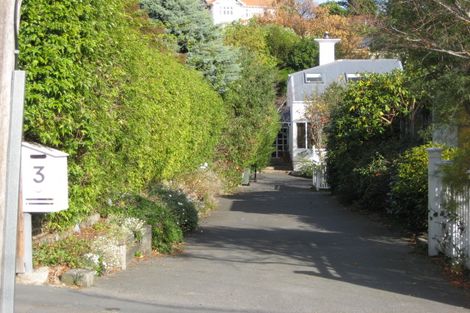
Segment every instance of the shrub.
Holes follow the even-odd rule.
[[[50,266],[59,264],[67,266],[71,268],[82,268],[87,267],[87,262],[84,256],[91,248],[90,243],[88,240],[73,235],[53,243],[43,243],[35,245],[33,251],[33,258],[34,266],[36,267],[40,265]]]
[[[389,208],[388,212],[399,220],[402,225],[415,232],[422,232],[427,230],[428,194],[428,154],[426,149],[432,147],[436,147],[436,144],[429,143],[406,150],[395,162],[394,167],[394,174],[392,177]],[[448,158],[452,153],[452,149],[446,148],[443,154],[444,158]]]
[[[180,189],[195,205],[199,216],[202,216],[206,214],[211,210],[215,208],[217,201],[216,197],[223,192],[225,187],[221,179],[213,170],[206,168],[201,168],[194,172],[181,175],[172,180],[170,183],[171,188]]]
[[[392,161],[408,143],[403,140],[404,134],[401,133],[401,123],[408,122],[412,112],[416,109],[415,100],[404,86],[407,78],[401,71],[388,74],[379,74],[370,75],[355,83],[348,84],[346,90],[340,94],[341,98],[332,109],[330,122],[327,128],[327,162],[328,180],[332,190],[348,202],[357,201],[362,207],[378,209],[383,208],[388,190],[389,172]]]
[[[157,197],[152,198],[136,195],[126,195],[116,206],[109,209],[115,214],[119,214],[130,217],[135,217],[142,220],[147,224],[152,226],[152,248],[162,253],[169,253],[173,252],[176,245],[182,242],[183,238],[183,229],[178,223],[178,219],[168,205]]]
[[[193,202],[188,199],[186,195],[182,192],[177,190],[173,190],[160,185],[156,185],[156,186],[150,189],[149,194],[152,197],[157,197],[171,210],[175,217],[178,225],[184,233],[190,232],[196,230],[198,223],[198,216],[196,208]]]

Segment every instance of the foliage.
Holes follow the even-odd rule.
[[[468,12],[470,8],[469,2],[460,0],[446,1],[439,0],[407,1],[394,0],[387,1],[385,9],[375,24],[375,30],[371,36],[374,49],[387,53],[399,54],[409,64],[422,68],[424,76],[416,82],[420,89],[429,95],[429,99],[433,106],[434,116],[434,121],[446,124],[458,124],[458,116],[462,113],[462,109],[470,103],[470,96],[467,91],[470,87],[470,32]]]
[[[213,25],[209,11],[204,7],[203,2],[196,0],[142,0],[142,7],[149,12],[150,17],[162,23],[170,34],[174,35],[177,39],[180,53],[187,54],[187,64],[199,71],[203,73],[204,77],[208,80],[216,91],[222,94],[226,91],[227,87],[230,83],[238,78],[240,70],[238,63],[238,55],[236,50],[227,48],[224,44],[219,28]]]
[[[69,153],[70,209],[50,216],[51,226],[55,228],[66,228],[101,206],[109,199],[117,199],[121,194],[142,191],[151,181],[171,178],[195,169],[204,162],[211,159],[225,121],[225,113],[222,100],[201,77],[199,73],[184,67],[166,52],[161,52],[161,28],[148,21],[145,14],[135,9],[135,2],[129,0],[93,1],[69,0],[51,3],[45,0],[23,2],[20,41],[20,65],[28,74],[25,112],[25,139],[57,148]]]
[[[253,21],[246,25],[239,23],[233,23],[224,27],[224,41],[226,45],[243,49],[250,51],[253,57],[255,57],[259,63],[269,66],[275,66],[278,62],[273,54],[272,55],[268,41],[269,32],[267,27],[266,27]]]
[[[166,27],[168,32],[174,35],[177,39],[180,53],[186,53],[192,50],[194,45],[203,42],[209,42],[216,39],[218,34],[212,22],[211,16],[204,7],[203,2],[191,0],[142,0],[141,5],[149,14],[151,18],[162,22]]]
[[[169,185],[173,189],[181,190],[195,205],[199,216],[206,215],[211,210],[215,208],[217,201],[216,197],[224,191],[224,185],[219,176],[212,169],[202,166],[200,169],[194,172],[181,175],[172,180]]]
[[[446,185],[450,187],[453,191],[457,192],[461,192],[470,187],[470,143],[468,137],[460,147],[456,149],[455,153],[452,159],[452,163],[448,164],[444,167],[444,181]]]
[[[312,143],[315,148],[325,149],[326,141],[324,130],[330,122],[330,117],[332,109],[336,107],[342,99],[345,87],[339,84],[334,83],[329,86],[325,92],[320,95],[316,95],[309,99],[307,101],[305,112],[305,117],[308,121],[310,126],[309,132],[311,132]]]
[[[388,212],[400,220],[404,226],[416,232],[427,231],[428,209],[428,155],[427,148],[436,147],[437,145],[433,143],[429,143],[424,145],[414,147],[405,151],[400,157],[395,160],[394,169],[394,173],[391,184],[390,201]],[[447,148],[444,152],[444,158],[447,159],[451,156],[451,149]]]
[[[340,5],[338,2],[334,1],[328,1],[321,4],[320,3],[320,7],[326,8],[328,9],[328,13],[332,15],[338,15],[345,16],[349,13],[347,9]]]
[[[315,6],[310,2],[306,1],[281,0],[276,2],[275,7],[277,11],[273,14],[268,14],[257,20],[264,24],[275,24],[290,29],[303,38],[322,38],[325,32],[329,32],[331,38],[340,38],[341,42],[338,45],[338,55],[345,58],[369,58],[369,50],[364,44],[364,36],[369,28],[368,16],[355,16],[338,14],[330,9],[329,5]]]
[[[344,1],[339,1],[338,4],[342,6],[346,11],[347,9],[348,14],[355,15],[375,15],[378,9],[377,2],[378,1],[372,0],[342,0]]]
[[[370,75],[357,82],[348,84],[347,89],[341,93],[341,98],[331,113],[331,121],[327,129],[327,150],[328,178],[331,188],[346,201],[356,201],[365,208],[384,209],[389,180],[391,175],[390,166],[402,149],[413,142],[406,143],[409,139],[400,126],[409,119],[416,107],[416,102],[407,89],[405,73],[395,72],[390,74]]]
[[[225,102],[230,111],[230,119],[225,130],[222,142],[219,148],[219,160],[223,163],[233,164],[231,179],[239,179],[239,173],[245,168],[255,164],[260,168],[267,164],[273,149],[272,144],[279,129],[279,117],[274,105],[275,95],[275,73],[271,67],[256,62],[249,52],[245,51],[243,63],[242,77],[230,86],[230,90],[225,97]]]
[[[37,267],[40,265],[47,266],[58,265],[58,264],[67,266],[71,268],[84,268],[87,264],[86,260],[83,256],[91,250],[90,242],[83,238],[72,235],[56,242],[48,244],[48,243],[36,244],[33,249],[33,256],[34,266]]]
[[[129,195],[120,200],[120,201],[117,205],[109,209],[112,213],[130,217],[135,217],[145,221],[146,224],[152,226],[152,248],[162,253],[169,253],[173,252],[177,244],[181,243],[183,239],[183,230],[178,224],[178,220],[171,208],[165,203],[158,198],[152,198],[135,195]]]
[[[240,71],[240,67],[238,63],[234,63],[238,60],[239,55],[237,49],[230,49],[223,44],[221,39],[213,41],[197,43],[187,55],[187,64],[197,70],[203,73],[204,76],[218,93],[222,94],[226,92],[230,83],[239,78]]]
[[[154,197],[158,197],[173,213],[176,219],[178,225],[184,233],[193,231],[197,228],[198,222],[198,214],[195,206],[193,202],[189,200],[185,194],[180,191],[170,189],[162,186],[157,185],[150,188],[149,192],[149,196]]]

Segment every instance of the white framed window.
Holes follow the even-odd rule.
[[[305,82],[306,84],[319,83],[323,83],[322,75],[318,73],[305,73]]]
[[[347,82],[352,81],[357,81],[362,79],[363,78],[361,74],[355,73],[357,74],[350,74],[346,73],[345,76]]]
[[[302,149],[307,149],[305,148],[311,149],[313,143],[311,127],[311,123],[305,122],[298,122],[296,123],[297,133],[297,148]]]

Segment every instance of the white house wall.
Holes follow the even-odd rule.
[[[213,18],[214,25],[233,23],[231,22],[242,20],[247,20],[257,15],[263,15],[266,9],[265,7],[245,6],[242,2],[234,0],[218,0],[212,3],[211,9],[211,13]]]

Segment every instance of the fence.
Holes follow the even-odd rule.
[[[329,186],[327,182],[326,175],[326,165],[317,161],[313,160],[313,170],[312,181],[313,185],[317,191],[324,189],[329,189]]]
[[[438,148],[432,148],[427,150],[429,155],[428,177],[428,255],[433,256],[443,252],[447,256],[464,263],[466,267],[470,269],[470,188],[465,188],[460,191],[453,190],[444,184],[443,179],[442,166],[448,162],[442,160],[442,149]]]
[[[326,173],[326,165],[324,159],[325,159],[326,151],[325,149],[318,149],[314,147],[313,150],[313,155],[312,160],[313,164],[312,183],[317,191],[324,189],[329,189],[329,185],[327,184]]]

